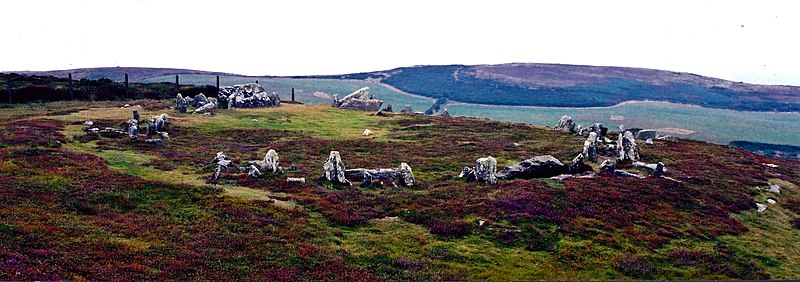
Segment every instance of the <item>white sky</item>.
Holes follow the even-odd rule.
[[[517,62],[556,63],[640,67],[689,72],[736,81],[770,84],[800,84],[800,1],[432,1],[358,1],[322,0],[253,2],[249,1],[71,1],[6,1],[0,11],[0,71],[64,69],[107,66],[184,68],[254,75],[292,75],[335,74],[381,70],[421,64],[487,64]]]

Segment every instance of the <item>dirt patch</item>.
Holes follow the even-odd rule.
[[[623,116],[612,115],[611,117],[610,115],[610,120],[614,121],[618,121],[625,120],[625,117]]]
[[[678,128],[657,128],[656,131],[674,134],[683,135],[687,135],[696,133],[696,131],[686,129]]]
[[[324,99],[332,99],[332,96],[329,94],[323,92],[317,91],[313,93],[313,96]]]

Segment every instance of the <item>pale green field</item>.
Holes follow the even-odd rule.
[[[562,115],[571,115],[576,123],[586,125],[596,122],[602,123],[615,130],[621,124],[628,128],[677,128],[695,131],[695,133],[684,135],[666,132],[661,134],[667,134],[677,137],[694,139],[723,144],[736,140],[740,140],[778,144],[786,144],[800,146],[800,133],[797,129],[800,124],[800,113],[747,112],[705,108],[697,106],[658,102],[635,102],[611,107],[595,108],[561,108],[493,106],[458,104],[450,105],[447,108],[451,115],[461,116],[487,117],[496,120],[521,122],[549,126],[555,126]],[[625,120],[612,120],[611,116],[622,116]]]
[[[342,97],[363,87],[370,87],[370,93],[374,94],[377,98],[384,101],[383,108],[388,104],[392,104],[394,110],[399,111],[406,104],[410,104],[415,111],[425,111],[434,103],[434,99],[412,96],[399,93],[386,88],[379,84],[358,80],[309,79],[242,77],[220,76],[220,85],[225,86],[255,82],[256,80],[269,92],[277,92],[282,100],[291,100],[291,88],[295,88],[295,100],[309,104],[330,104],[332,100],[314,96],[314,92],[322,92],[330,95],[337,94]],[[180,75],[180,84],[211,85],[216,85],[216,76],[208,75]],[[143,80],[139,82],[174,82],[174,76],[165,76]]]
[[[730,110],[705,108],[697,106],[659,102],[636,102],[611,107],[593,108],[560,108],[457,104],[447,105],[450,115],[486,118],[502,121],[522,122],[543,126],[554,126],[562,115],[571,115],[577,123],[586,125],[597,122],[602,123],[615,130],[621,124],[629,128],[675,128],[695,131],[690,134],[678,134],[674,132],[660,132],[672,136],[706,141],[721,144],[725,144],[736,140],[800,146],[800,131],[796,130],[800,122],[800,113],[747,112]],[[410,104],[415,111],[424,111],[432,105],[434,100],[396,92],[377,84],[358,80],[269,78],[242,77],[220,77],[222,85],[231,85],[258,81],[267,91],[279,93],[282,99],[290,100],[290,89],[294,86],[297,101],[312,104],[329,104],[330,100],[317,97],[312,94],[317,91],[342,96],[362,87],[369,86],[372,92],[380,99],[393,106],[397,112],[406,104]],[[181,83],[215,85],[215,76],[204,75],[180,75]],[[141,82],[174,82],[174,76],[166,76],[147,80]],[[612,120],[611,116],[622,116],[624,120]]]

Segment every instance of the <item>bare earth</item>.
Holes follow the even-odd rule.
[[[687,135],[696,133],[696,131],[688,130],[689,129],[675,128],[657,128],[656,131],[669,133],[683,135]]]

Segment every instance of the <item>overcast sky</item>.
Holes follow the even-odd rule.
[[[330,1],[272,1],[264,4],[247,1],[6,1],[0,13],[0,70],[46,70],[112,66],[185,68],[253,75],[298,75],[350,73],[426,64],[488,64],[518,62],[556,63],[640,67],[689,72],[736,81],[756,83],[800,85],[800,1],[432,1]]]

